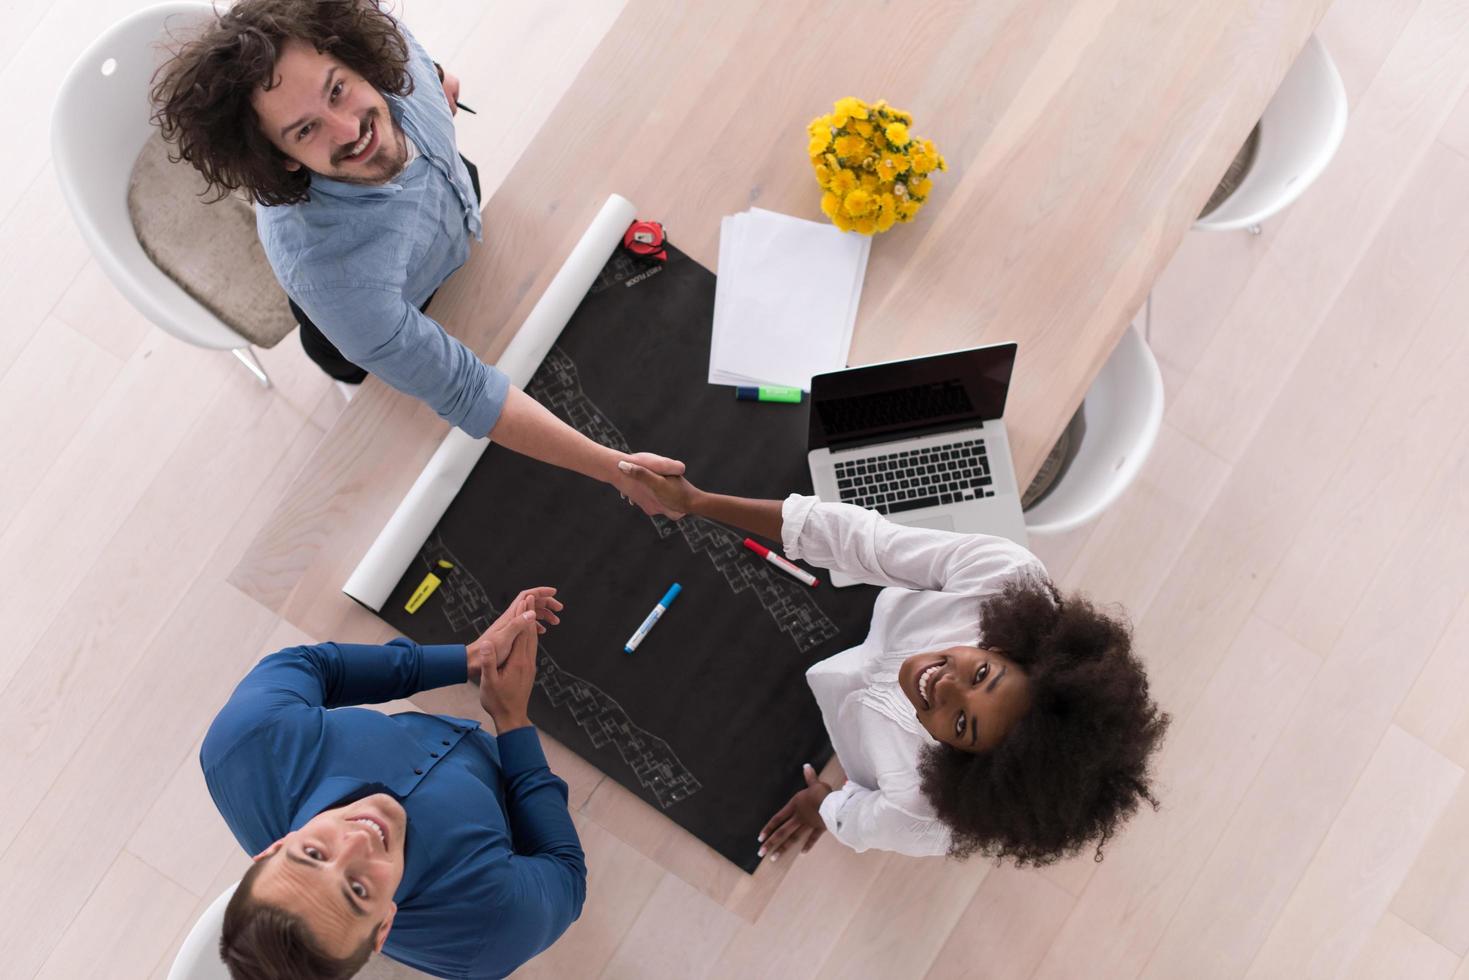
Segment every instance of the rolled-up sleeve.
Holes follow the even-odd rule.
[[[863,582],[881,586],[976,595],[995,590],[997,582],[1023,572],[1044,581],[1046,573],[1038,559],[1025,548],[1007,539],[985,534],[966,534],[897,524],[870,510],[846,504],[823,502],[814,497],[792,494],[782,505],[782,544],[787,556],[839,571]]]
[[[950,837],[949,829],[936,818],[908,812],[883,793],[849,781],[844,786],[826,796],[820,807],[820,814],[829,831],[839,840],[858,852],[873,849],[892,851],[911,856],[941,856],[947,853]]]
[[[377,376],[397,390],[426,402],[442,419],[479,439],[489,434],[501,414],[508,392],[509,380],[499,369],[487,364],[394,289],[368,283],[292,289],[294,298],[315,324],[349,361]]]

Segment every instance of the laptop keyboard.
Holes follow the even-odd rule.
[[[972,439],[923,449],[898,452],[839,462],[835,466],[840,500],[886,514],[993,496],[992,478],[983,439]]]

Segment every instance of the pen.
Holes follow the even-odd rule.
[[[776,567],[809,586],[814,587],[819,586],[819,580],[813,576],[769,549],[749,538],[745,538],[743,544],[749,549]]]
[[[674,583],[624,646],[624,651],[629,654],[633,652],[681,592],[681,584]]]
[[[458,108],[472,114],[477,114],[477,112],[461,102],[456,100],[455,103]]]

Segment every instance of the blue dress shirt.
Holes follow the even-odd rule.
[[[380,703],[467,680],[466,653],[463,645],[423,646],[401,638],[383,646],[325,644],[285,649],[262,660],[242,681],[210,727],[200,755],[208,789],[234,836],[249,854],[257,853],[334,805],[376,792],[390,792],[408,812],[404,876],[393,898],[399,907],[383,953],[417,969],[445,978],[500,978],[553,943],[578,916],[585,898],[586,863],[568,808],[566,784],[549,771],[534,728],[515,729],[495,739],[469,720],[416,713],[389,715],[351,705]]]
[[[470,235],[482,240],[479,208],[469,176],[457,150],[451,111],[429,54],[400,24],[410,52],[408,67],[414,89],[406,98],[384,92],[390,113],[421,153],[394,180],[378,186],[353,185],[311,174],[308,200],[299,204],[256,207],[257,233],[280,285],[347,359],[403,392],[427,402],[444,420],[478,438],[487,435],[500,415],[509,387],[507,376],[484,363],[419,309],[447,278],[468,259]]]

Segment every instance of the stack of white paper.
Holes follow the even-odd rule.
[[[869,236],[757,208],[722,219],[709,375],[709,383],[732,385],[785,385],[809,390],[812,376],[845,368],[871,243]]]

